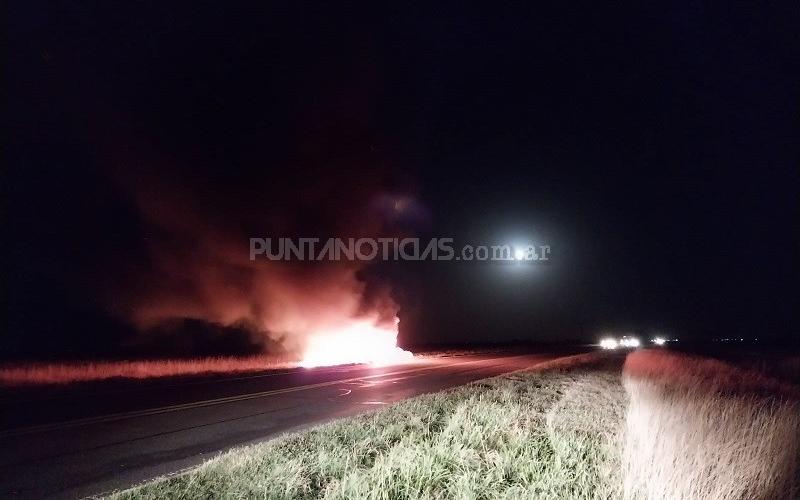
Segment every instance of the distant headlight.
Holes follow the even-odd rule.
[[[605,338],[600,341],[600,346],[604,349],[615,349],[618,347],[618,343],[616,339],[610,338]]]
[[[651,341],[655,344],[659,346],[661,346],[665,344],[666,340],[664,338],[658,337],[656,337]]]
[[[632,348],[639,347],[640,343],[639,339],[635,338],[623,338],[620,342],[621,346]]]

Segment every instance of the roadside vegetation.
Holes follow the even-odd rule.
[[[800,420],[797,387],[754,371],[744,371],[721,362],[650,350],[631,353],[624,364],[622,355],[598,353],[567,358],[536,369],[488,379],[448,391],[418,397],[372,413],[338,421],[256,445],[231,450],[197,468],[112,495],[116,498],[370,498],[374,499],[421,498],[686,499],[741,499],[798,498],[800,447]]]
[[[225,374],[251,372],[296,367],[297,361],[270,356],[260,355],[245,357],[213,357],[189,359],[141,360],[127,361],[114,361],[47,363],[37,363],[0,366],[0,386],[17,386],[51,384],[64,384],[112,379],[112,378],[145,379],[162,377],[209,374]]]
[[[302,364],[296,356],[286,355],[264,354],[249,356],[227,356],[180,359],[80,361],[70,362],[37,362],[0,365],[0,387],[32,386],[43,385],[61,385],[75,383],[100,381],[112,379],[148,379],[170,377],[238,374],[297,368]],[[491,350],[462,351],[456,351],[421,353],[414,356],[420,360],[444,357],[466,356],[472,354],[491,354]]]
[[[716,500],[800,498],[800,410],[797,387],[753,370],[743,370],[719,361],[655,351],[642,351],[629,355],[625,365],[623,382],[630,399],[625,421],[623,462],[626,498],[669,499],[712,499]]]

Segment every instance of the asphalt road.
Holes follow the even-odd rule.
[[[77,386],[3,391],[0,422],[0,498],[74,498],[97,495],[190,467],[234,446],[256,442],[322,422],[367,411],[423,393],[435,391],[531,366],[565,354],[499,354],[445,357],[380,368],[356,366],[285,370],[235,376],[81,384]]]

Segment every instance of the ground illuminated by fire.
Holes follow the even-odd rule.
[[[412,353],[397,347],[397,324],[386,326],[380,326],[372,319],[349,320],[345,325],[323,331],[310,337],[300,366],[309,367],[359,363],[367,363],[375,365],[384,365],[407,362],[413,359]]]

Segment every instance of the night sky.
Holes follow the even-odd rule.
[[[3,151],[3,359],[21,358],[236,353],[258,348],[238,334],[246,325],[221,327],[195,318],[171,329],[161,326],[143,343],[129,313],[153,287],[192,297],[193,277],[167,283],[153,256],[197,256],[204,242],[228,239],[246,249],[247,237],[345,236],[367,230],[357,221],[371,195],[403,195],[421,207],[401,228],[420,237],[452,237],[475,245],[534,240],[552,246],[551,264],[524,267],[439,262],[378,264],[363,271],[364,279],[389,285],[400,307],[401,337],[406,344],[595,339],[604,331],[658,332],[684,339],[736,336],[797,340],[800,172],[798,160],[799,17],[796,2],[743,5],[702,3],[599,7],[560,2],[503,8],[495,4],[333,4],[179,2],[31,2],[5,2],[3,94],[6,141]],[[217,280],[234,288],[248,276]]]

